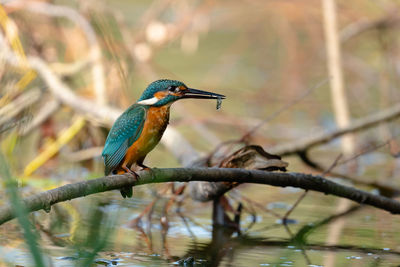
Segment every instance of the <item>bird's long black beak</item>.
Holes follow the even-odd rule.
[[[189,98],[206,99],[223,99],[227,98],[223,95],[215,93],[204,91],[196,89],[189,88],[185,90],[184,91],[184,96],[183,94],[182,98]]]

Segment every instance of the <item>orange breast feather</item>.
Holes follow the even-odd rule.
[[[143,128],[142,132],[139,138],[129,147],[122,163],[129,167],[140,159],[144,158],[159,142],[168,124],[169,120],[169,114],[170,106],[163,106],[161,107],[150,107],[147,112],[146,119]]]

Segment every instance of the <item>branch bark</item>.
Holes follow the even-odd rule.
[[[328,180],[320,176],[316,176],[300,173],[282,173],[253,170],[222,168],[182,168],[160,169],[155,168],[150,171],[138,171],[140,177],[139,181],[135,182],[134,177],[128,174],[103,177],[92,180],[66,185],[28,197],[23,199],[26,209],[30,212],[41,210],[49,211],[52,205],[61,202],[93,194],[117,189],[127,186],[135,186],[153,183],[202,181],[215,182],[231,182],[263,184],[284,187],[290,186],[334,195],[352,200],[361,204],[365,204],[388,211],[394,214],[400,214],[400,202],[394,200],[389,198],[373,194],[357,189],[339,184]],[[0,224],[7,222],[15,217],[12,206],[8,205],[0,209]]]

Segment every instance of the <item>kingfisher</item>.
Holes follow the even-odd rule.
[[[187,87],[184,83],[176,80],[163,79],[152,82],[144,91],[139,100],[122,113],[114,123],[107,137],[102,154],[105,166],[105,175],[129,173],[133,175],[137,178],[137,174],[132,169],[133,165],[146,169],[151,169],[143,164],[145,157],[159,142],[169,122],[170,110],[170,106],[177,100],[190,98],[201,99],[216,99],[220,101],[226,97],[223,95],[191,88]],[[132,197],[132,187],[120,189],[122,197]]]

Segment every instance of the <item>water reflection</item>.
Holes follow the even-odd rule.
[[[398,263],[400,259],[400,252],[380,249],[376,248],[366,248],[365,246],[337,245],[332,246],[316,243],[309,243],[301,245],[295,245],[294,240],[289,239],[277,241],[278,240],[266,240],[263,238],[252,237],[247,235],[239,235],[237,231],[232,228],[228,228],[214,225],[212,233],[212,240],[208,243],[197,243],[193,242],[189,247],[185,255],[181,257],[181,264],[184,259],[191,258],[195,259],[196,264],[204,266],[218,266],[222,265],[235,266],[239,266],[237,262],[241,262],[239,255],[248,250],[250,253],[250,257],[246,258],[248,264],[252,264],[257,263],[262,266],[321,266],[322,260],[320,256],[329,251],[335,252],[337,256],[344,254],[343,258],[350,260],[365,260],[364,263],[368,262],[372,264],[378,260],[381,261],[386,255],[390,258],[395,256]],[[263,250],[263,256],[257,255],[254,250]],[[304,252],[312,253],[310,259],[304,256]],[[261,263],[264,259],[264,263]]]
[[[205,261],[208,266],[218,266],[223,258],[226,257],[228,258],[228,262],[231,261],[234,254],[235,246],[235,239],[232,235],[238,231],[233,228],[215,225],[212,230],[212,235],[211,242],[207,244],[192,243],[189,247],[185,256],[183,257],[193,257],[196,259],[201,259]]]
[[[169,266],[173,265],[194,266],[315,266],[322,265],[326,252],[332,252],[337,260],[337,266],[355,265],[360,266],[389,266],[400,262],[400,254],[393,228],[398,222],[397,218],[386,213],[361,206],[355,206],[344,212],[332,215],[332,211],[327,210],[324,202],[325,196],[313,195],[295,209],[291,216],[298,224],[278,224],[276,218],[286,215],[287,208],[276,208],[276,214],[255,205],[251,209],[249,202],[243,202],[243,220],[239,222],[240,228],[215,226],[210,218],[211,204],[202,205],[186,199],[184,205],[177,209],[173,208],[169,205],[170,198],[165,196],[153,199],[144,198],[138,189],[136,197],[147,201],[122,202],[111,193],[101,197],[92,197],[92,201],[84,200],[72,202],[74,210],[70,212],[65,204],[55,206],[50,215],[42,212],[36,214],[37,228],[42,234],[47,236],[47,251],[55,266],[73,266],[91,258],[96,265],[153,266]],[[341,217],[350,218],[341,241],[333,246],[325,246],[326,226],[334,223]],[[23,248],[17,247],[13,249],[9,247],[1,249],[11,255],[22,255],[18,258],[6,259],[9,263],[29,266],[29,253]],[[9,228],[3,239],[17,231],[10,223],[3,226]],[[298,194],[284,203],[295,204]],[[79,210],[80,218],[71,216]],[[259,203],[269,203],[260,198]],[[80,226],[74,231],[74,225]],[[289,198],[287,194],[281,197]],[[285,200],[277,198],[281,202]]]

